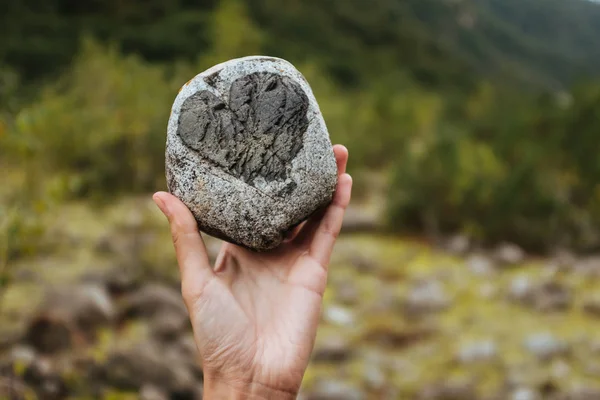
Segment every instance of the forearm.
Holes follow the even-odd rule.
[[[296,399],[296,392],[272,388],[256,382],[243,382],[229,383],[217,378],[216,379],[205,376],[203,397],[208,400],[219,400],[223,399],[230,400],[269,400],[273,399],[278,400],[292,400]]]

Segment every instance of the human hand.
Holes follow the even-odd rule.
[[[182,294],[189,313],[204,372],[204,396],[210,399],[256,398],[275,399],[295,398],[297,394],[314,345],[324,291],[326,287],[328,266],[333,247],[341,228],[344,213],[351,196],[352,178],[345,173],[348,156],[345,146],[335,145],[334,150],[338,168],[338,184],[332,203],[326,210],[311,218],[297,229],[295,236],[271,252],[258,253],[227,243],[223,244],[214,267],[211,268],[205,246],[195,220],[188,208],[177,198],[165,192],[156,193],[153,199],[169,220],[182,280]]]

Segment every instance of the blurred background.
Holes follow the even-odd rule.
[[[354,197],[334,256],[314,357],[303,383],[303,400],[372,399],[600,399],[600,4],[584,0],[279,0],[91,0],[2,0],[0,12],[0,399],[200,399],[202,375],[180,294],[177,270],[166,221],[150,200],[151,192],[165,188],[164,153],[167,119],[179,86],[209,66],[235,57],[259,54],[283,57],[294,63],[310,82],[323,111],[333,142],[346,144],[351,153],[349,169],[355,180]],[[218,250],[219,241],[207,239],[212,258]]]

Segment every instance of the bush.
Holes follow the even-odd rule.
[[[461,231],[488,243],[506,240],[517,242],[533,250],[548,250],[558,245],[590,250],[600,246],[600,216],[598,204],[600,189],[600,165],[597,156],[600,149],[596,134],[600,128],[600,96],[597,88],[588,87],[580,92],[575,92],[570,105],[547,96],[529,97],[496,93],[490,96],[488,88],[475,94],[463,111],[467,119],[455,120],[447,118],[434,121],[432,134],[412,134],[394,165],[389,199],[389,220],[391,228],[397,231],[424,230],[433,235]]]
[[[62,186],[67,194],[77,196],[96,194],[108,195],[123,191],[141,191],[155,189],[157,185],[157,177],[163,177],[165,133],[171,103],[176,93],[176,85],[168,81],[162,68],[144,63],[135,56],[121,57],[115,48],[106,48],[88,40],[73,65],[58,83],[42,89],[39,98],[31,105],[22,109],[16,116],[14,136],[19,138],[16,147],[23,160],[37,166],[39,171],[56,185]]]

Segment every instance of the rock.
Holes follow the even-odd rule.
[[[525,260],[525,252],[521,248],[514,244],[510,243],[504,243],[499,245],[494,252],[494,257],[497,262],[503,265],[507,265],[512,266],[521,263]]]
[[[552,256],[551,263],[557,266],[561,270],[571,270],[577,261],[576,257],[573,253],[566,249],[558,249],[553,252]]]
[[[189,327],[189,320],[186,314],[161,311],[153,316],[150,323],[151,329],[156,338],[166,342],[174,339]]]
[[[99,327],[107,324],[113,320],[115,314],[115,310],[111,299],[107,291],[102,287],[98,285],[81,285],[76,288],[76,295],[72,297],[68,296],[63,300],[68,301],[75,302],[74,306],[76,306],[74,311],[78,327],[85,332],[91,332]]]
[[[445,246],[448,252],[457,255],[464,255],[469,250],[470,244],[469,238],[464,235],[458,234],[451,237],[447,242]]]
[[[35,351],[32,347],[20,345],[17,345],[11,349],[10,354],[10,358],[13,364],[18,364],[24,366],[28,366],[32,364],[35,360],[37,356]]]
[[[368,398],[358,387],[344,382],[332,380],[321,382],[305,396],[307,400],[362,400]]]
[[[41,352],[50,353],[66,349],[72,345],[76,337],[92,339],[97,328],[110,324],[113,320],[115,312],[111,298],[104,287],[94,284],[83,284],[74,288],[51,291],[47,296],[36,316],[29,324],[26,336],[28,342]]]
[[[509,297],[515,300],[524,301],[532,296],[534,291],[534,286],[531,280],[528,276],[521,275],[512,279],[509,289]]]
[[[520,276],[513,279],[509,291],[509,298],[542,312],[553,311],[559,311],[568,309],[571,305],[572,301],[572,294],[570,288],[558,281],[550,281],[535,285],[531,281],[527,276]]]
[[[73,326],[63,318],[50,315],[39,315],[30,322],[28,328],[25,340],[40,352],[45,353],[55,353],[69,348],[73,343],[74,337]]]
[[[51,400],[56,399],[64,399],[68,393],[68,389],[66,383],[60,375],[60,373],[48,358],[41,357],[34,360],[34,362],[25,370],[24,379],[26,383],[32,387],[40,398]]]
[[[419,394],[418,399],[425,400],[468,400],[472,399],[475,400],[477,396],[472,384],[467,382],[446,382],[442,383],[436,384],[427,387]]]
[[[596,388],[588,388],[582,387],[584,388],[578,388],[571,391],[567,394],[562,397],[557,398],[560,400],[600,400],[600,389]]]
[[[24,382],[19,379],[12,377],[6,377],[0,376],[0,399],[15,400],[23,400],[28,399],[35,398],[34,392],[26,386]]]
[[[160,314],[175,314],[187,318],[188,314],[180,292],[168,286],[151,283],[145,285],[138,290],[132,293],[123,299],[120,312],[121,318],[128,318],[137,317],[150,318]]]
[[[139,268],[119,267],[111,270],[105,275],[104,280],[106,287],[111,295],[122,295],[131,292],[139,287],[141,281],[140,270]]]
[[[139,394],[140,400],[169,400],[168,394],[163,391],[159,388],[151,384],[145,384],[141,389]]]
[[[378,390],[380,390],[385,387],[386,383],[386,377],[384,372],[380,366],[374,363],[367,363],[364,368],[364,381],[368,388]]]
[[[512,393],[511,398],[511,400],[540,400],[538,393],[534,390],[530,388],[518,388]]]
[[[569,344],[557,338],[549,332],[530,334],[524,341],[524,347],[538,358],[541,360],[548,360],[554,357],[565,355],[569,352]]]
[[[352,326],[355,320],[352,311],[344,307],[339,306],[335,305],[325,306],[325,308],[323,316],[326,321],[333,324],[343,326]]]
[[[575,261],[572,265],[574,271],[578,273],[592,278],[596,278],[600,277],[600,256],[592,256]]]
[[[571,306],[572,298],[571,290],[565,285],[557,281],[553,282],[547,282],[541,285],[537,288],[534,303],[535,308],[541,311],[547,311],[566,310]]]
[[[193,213],[201,230],[211,235],[259,251],[268,250],[278,246],[293,227],[330,202],[337,182],[337,168],[326,126],[309,84],[291,64],[281,59],[259,56],[232,60],[218,65],[198,75],[184,85],[174,102],[168,126],[166,158],[166,173],[169,190],[184,202]]]
[[[468,268],[474,275],[483,276],[489,276],[495,273],[494,262],[488,257],[482,254],[474,254],[469,256],[466,262]]]
[[[462,346],[458,351],[457,358],[461,363],[468,364],[478,362],[484,362],[492,360],[497,356],[497,347],[495,342],[491,340],[484,340],[480,341],[468,343]]]
[[[193,373],[178,357],[179,353],[169,352],[158,343],[151,341],[140,343],[132,348],[115,350],[109,355],[106,363],[103,367],[103,375],[108,384],[123,390],[138,390],[148,383],[161,388],[171,395],[173,393],[193,393],[198,383]]]
[[[417,283],[407,294],[404,304],[406,313],[413,316],[417,316],[426,313],[441,311],[449,306],[451,302],[449,297],[446,293],[442,284],[437,280],[429,279]]]
[[[352,348],[349,342],[340,335],[330,336],[323,340],[317,342],[312,355],[312,362],[322,362],[341,363],[350,359],[353,354]]]

